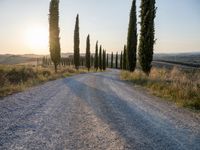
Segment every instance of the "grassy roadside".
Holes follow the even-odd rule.
[[[163,69],[153,68],[149,77],[148,77],[140,71],[137,70],[136,72],[132,73],[126,71],[122,71],[120,75],[121,79],[125,80],[130,81],[134,84],[142,86],[149,90],[151,93],[157,96],[174,102],[179,106],[187,107],[188,108],[195,110],[200,110],[200,71],[194,70],[196,71],[184,71],[179,69],[175,67],[171,70]]]
[[[22,91],[28,88],[48,81],[55,80],[59,78],[68,77],[74,75],[88,72],[87,69],[79,69],[78,71],[72,67],[67,67],[59,68],[58,73],[55,73],[53,68],[36,67],[28,66],[17,66],[9,65],[0,65],[0,97],[2,97],[18,92]],[[91,70],[91,72],[94,72],[94,70]]]

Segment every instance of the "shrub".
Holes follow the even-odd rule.
[[[51,74],[51,72],[47,70],[43,70],[42,73],[43,76],[45,77],[49,77]]]
[[[30,78],[36,78],[37,76],[37,75],[32,68],[27,68],[23,67],[18,69],[14,68],[13,68],[9,71],[8,72],[6,76],[6,77],[10,83],[17,84],[21,82],[25,82]]]
[[[2,69],[0,69],[0,85],[3,86],[4,86],[5,82],[6,82],[5,71]]]

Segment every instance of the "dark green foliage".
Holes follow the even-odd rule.
[[[109,67],[109,54],[107,54],[107,57],[106,66]]]
[[[92,54],[90,59],[91,65],[91,67],[94,67],[94,56]]]
[[[80,57],[81,66],[83,66],[81,67],[85,66],[85,62],[83,57]]]
[[[17,84],[21,82],[25,82],[30,78],[36,78],[37,76],[37,75],[32,68],[28,68],[22,67],[24,68],[16,69],[14,68],[7,73],[6,77],[10,83]]]
[[[123,70],[127,70],[127,50],[125,45],[124,47],[123,60]]]
[[[111,68],[113,68],[113,53],[112,51],[111,58]]]
[[[86,67],[88,70],[89,71],[91,67],[91,66],[90,62],[91,64],[90,59],[91,59],[90,54],[90,36],[88,35],[86,42],[86,59],[85,57],[86,61]]]
[[[118,51],[116,54],[115,65],[116,69],[118,69]]]
[[[103,50],[103,70],[106,70],[106,52],[107,51]]]
[[[78,70],[79,69],[80,61],[80,46],[79,48],[80,43],[79,30],[79,15],[77,15],[76,20],[74,34],[74,64],[76,69]]]
[[[95,57],[95,62],[94,66],[97,71],[99,67],[98,53],[98,40],[96,43]]]
[[[133,72],[135,70],[136,66],[136,62],[137,48],[137,24],[136,7],[136,0],[133,0],[132,5],[132,6],[130,14],[129,26],[128,30],[127,45],[127,49],[128,63],[128,67],[129,71]]]
[[[6,76],[3,69],[1,67],[0,69],[0,85],[3,87],[5,85],[6,81]]]
[[[99,53],[99,67],[101,71],[103,69],[102,60],[102,46],[100,46]]]
[[[120,69],[122,69],[123,63],[123,53],[121,51],[120,60]]]
[[[154,39],[155,30],[154,27],[154,20],[156,15],[155,0],[142,0],[141,3],[141,16],[140,14],[141,20],[141,31],[140,35],[139,54],[139,62],[142,69],[148,76],[150,72],[152,65],[151,65],[153,58],[153,52],[155,40]]]
[[[52,0],[50,1],[49,16],[49,39],[50,53],[51,59],[54,64],[55,70],[56,73],[57,71],[57,66],[59,65],[61,57],[60,50],[61,52],[60,47],[60,40],[59,35],[60,31],[59,26],[59,0]]]

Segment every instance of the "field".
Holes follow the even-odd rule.
[[[188,71],[180,69],[176,67],[172,69],[160,68],[156,68],[154,67],[151,72],[149,77],[148,77],[140,71],[138,70],[134,73],[126,72],[128,71],[123,71],[121,74],[121,79],[125,80],[130,81],[134,84],[142,86],[146,88],[150,91],[155,95],[175,102],[178,106],[182,106],[187,107],[193,109],[200,110],[200,71],[198,70],[190,70]]]
[[[87,72],[87,70],[83,68],[84,69],[79,69],[79,71],[76,70],[72,67],[63,67],[59,68],[58,73],[54,73],[54,69],[50,67],[47,68],[40,66],[37,67],[28,65],[0,65],[0,86],[1,84],[0,91],[0,97],[9,95],[10,94],[17,92],[22,91],[32,86],[37,85],[41,83],[43,83],[47,81],[54,80],[59,78],[71,76],[73,75]]]
[[[200,53],[184,53],[180,54],[155,54],[154,57],[154,61],[160,61],[169,62],[186,65],[188,64],[200,67]]]

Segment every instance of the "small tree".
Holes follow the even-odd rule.
[[[60,40],[59,35],[60,31],[59,26],[59,0],[52,0],[50,1],[49,16],[49,43],[50,53],[51,59],[54,64],[55,71],[57,74],[57,67],[59,64],[61,59],[60,48]]]
[[[116,58],[115,65],[116,69],[118,69],[118,51],[116,54]]]
[[[137,45],[137,23],[136,6],[136,0],[133,0],[132,4],[132,8],[131,8],[129,24],[128,32],[127,45],[127,49],[128,63],[129,71],[133,72],[135,69],[136,65],[136,61]]]
[[[106,52],[107,51],[103,50],[103,70],[106,70]]]
[[[120,69],[122,69],[123,61],[123,53],[121,51],[120,60]]]
[[[79,31],[79,15],[77,15],[76,20],[74,34],[74,61],[75,67],[78,71],[79,68],[80,62],[80,50],[79,46],[80,44]]]
[[[111,68],[113,68],[113,53],[112,51],[111,58]]]
[[[127,53],[126,46],[124,46],[124,50],[123,59],[123,70],[126,70],[127,68]]]
[[[92,54],[90,60],[91,67],[94,67],[94,58]]]
[[[102,67],[102,46],[100,44],[99,55],[99,66],[100,70],[104,69]]]
[[[154,25],[154,20],[156,16],[155,0],[142,0],[141,3],[141,16],[140,14],[141,20],[141,31],[140,35],[139,54],[139,62],[142,69],[145,74],[146,72],[146,75],[149,75],[152,65],[151,65],[153,58],[153,52],[155,40],[154,37],[155,32]]]
[[[90,56],[90,37],[88,34],[86,42],[86,59],[85,57],[86,61],[86,67],[88,70],[89,71],[91,66],[90,61],[91,57]]]
[[[98,53],[98,40],[96,43],[95,57],[95,62],[94,66],[96,70],[97,71],[99,67]]]
[[[109,54],[107,52],[107,61],[106,62],[108,68],[109,66]]]

